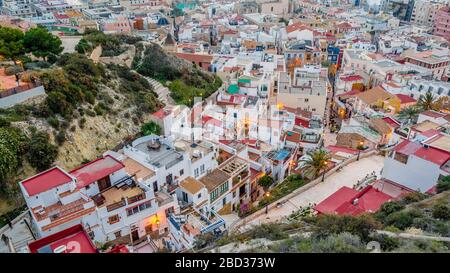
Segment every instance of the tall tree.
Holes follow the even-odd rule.
[[[29,143],[28,158],[29,163],[39,171],[42,171],[49,168],[52,164],[56,158],[58,153],[58,148],[54,145],[49,142],[49,136],[46,132],[42,131],[38,131],[33,133]]]
[[[265,188],[266,189],[270,187],[274,182],[273,178],[271,176],[265,175],[262,177],[257,181],[258,185],[259,185]]]
[[[428,91],[425,95],[421,95],[419,98],[417,105],[423,110],[425,111],[428,110],[440,110],[439,100],[436,99],[434,95],[430,92]]]
[[[4,58],[9,59],[16,60],[17,58],[25,53],[23,42],[24,35],[22,31],[18,29],[11,28],[5,27],[0,27],[0,55],[4,56]]]
[[[303,163],[300,169],[301,169],[308,178],[313,179],[317,177],[321,172],[326,170],[328,160],[331,158],[329,154],[325,150],[319,149],[320,150],[315,150],[307,153],[307,158],[299,161]]]
[[[60,39],[52,34],[46,29],[42,27],[36,27],[38,28],[33,28],[27,31],[24,36],[24,45],[27,52],[31,52],[35,57],[41,57],[46,61],[47,56],[51,54],[56,54],[56,55],[60,54],[63,50],[62,43]]]
[[[420,112],[420,109],[416,106],[409,106],[405,108],[404,108],[398,113],[398,117],[401,119],[403,119],[415,122]]]

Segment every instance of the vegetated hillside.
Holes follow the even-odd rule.
[[[395,234],[403,233],[441,237],[450,237],[450,175],[439,182],[446,185],[441,188],[442,192],[434,196],[430,196],[418,193],[410,193],[400,200],[385,203],[377,213],[358,216],[319,215],[315,216],[304,215],[300,218],[291,217],[281,223],[264,224],[255,227],[243,233],[230,234],[215,241],[213,235],[201,235],[197,241],[197,245],[200,249],[208,245],[207,249],[215,248],[216,251],[249,252],[303,252],[328,253],[369,252],[366,245],[372,241],[380,242],[381,252],[450,252],[450,244],[442,241],[426,239],[402,238]],[[381,230],[392,232],[390,236],[376,232]]]
[[[8,109],[0,110],[0,152],[2,156],[0,160],[0,191],[3,198],[20,196],[16,182],[51,166],[54,162],[64,168],[70,169],[96,157],[105,151],[113,148],[126,139],[130,139],[140,132],[141,126],[149,120],[150,114],[160,109],[162,105],[146,79],[124,66],[95,64],[85,56],[77,53],[61,55],[56,63],[51,68],[30,72],[44,84],[47,95],[45,99],[40,98]]]
[[[169,53],[166,53],[159,45],[153,44],[144,45],[142,44],[136,44],[137,52],[133,61],[133,68],[142,75],[151,77],[161,82],[169,88],[171,92],[171,96],[177,103],[191,106],[195,97],[200,97],[207,98],[219,88],[222,84],[222,80],[217,76],[201,70],[196,66]]]
[[[96,47],[100,45],[102,46],[102,57],[107,57],[118,56],[126,51],[129,45],[133,45],[142,40],[142,38],[123,34],[106,34],[100,31],[93,29],[87,29],[84,33],[82,38],[79,42],[75,48],[77,52],[83,54],[90,53]]]

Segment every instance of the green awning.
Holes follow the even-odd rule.
[[[228,93],[233,94],[237,94],[239,91],[239,87],[235,84],[231,84],[228,88]]]
[[[238,83],[249,83],[252,81],[250,79],[244,78],[240,78],[242,79],[238,79]]]

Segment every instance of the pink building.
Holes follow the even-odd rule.
[[[106,33],[131,33],[132,29],[131,25],[128,19],[126,18],[120,17],[118,18],[110,19],[104,23],[103,27],[103,31]]]
[[[434,28],[434,34],[443,37],[449,41],[450,41],[450,8],[449,6],[441,8],[435,15]]]

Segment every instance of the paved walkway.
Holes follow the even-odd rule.
[[[339,172],[337,172],[325,179],[324,183],[321,183],[291,198],[280,208],[273,208],[269,210],[268,215],[264,214],[254,219],[238,230],[243,231],[253,226],[251,225],[258,225],[262,223],[267,223],[277,221],[304,206],[308,206],[310,204],[318,204],[343,186],[353,187],[358,181],[363,179],[368,174],[374,171],[379,174],[384,164],[384,157],[375,155],[353,162],[346,166]]]

